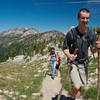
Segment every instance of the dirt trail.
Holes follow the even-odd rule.
[[[48,75],[47,75],[45,79],[43,80],[41,92],[43,93],[43,97],[42,100],[57,100],[57,95],[58,95],[62,85],[61,86],[60,79],[61,81],[60,74],[59,72],[57,78],[56,76],[54,80],[50,78],[52,77]],[[62,98],[65,98],[67,95],[67,93],[64,89],[61,97]],[[62,99],[64,100],[66,99]]]
[[[47,75],[43,81],[42,86],[41,93],[42,91],[43,95],[42,100],[57,100],[58,95],[60,90],[62,86],[60,82],[61,78],[60,77],[60,73],[59,71],[57,78],[56,76],[54,80],[50,78],[52,77],[49,75]],[[67,91],[63,90],[61,97],[61,99],[59,100],[71,100],[67,94],[68,94]],[[83,99],[81,96],[80,100],[84,100],[86,99]]]

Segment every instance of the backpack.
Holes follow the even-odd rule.
[[[59,55],[57,55],[57,62],[60,63],[60,59],[61,60]]]
[[[78,33],[77,26],[76,28],[72,28],[71,31],[71,41],[72,39],[71,44],[72,44],[71,51],[73,53],[75,49],[75,47],[76,49],[79,44],[79,43],[78,39],[80,38],[80,35]],[[87,28],[87,30],[86,34],[82,36],[82,40],[85,41],[87,41],[88,48],[90,46],[91,42],[91,38],[92,36],[91,37],[92,33],[91,35],[92,31],[91,31]]]

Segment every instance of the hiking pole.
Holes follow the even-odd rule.
[[[96,100],[100,100],[99,98],[100,96],[99,91],[100,93],[100,47],[98,50],[97,48],[98,54],[98,76],[97,89],[97,95]],[[100,41],[100,36],[98,36],[98,41]]]
[[[92,52],[93,58],[94,61],[96,59],[94,53]],[[91,48],[90,46],[91,52],[92,50],[92,46]]]
[[[64,88],[66,82],[68,78],[70,69],[73,62],[72,60],[68,65],[68,69],[65,76],[63,85],[62,86],[59,93],[57,100],[60,100],[61,95]],[[74,55],[76,55],[78,51],[77,47],[74,52]]]

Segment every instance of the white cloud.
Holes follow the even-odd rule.
[[[98,0],[87,0],[85,1],[69,1],[71,2],[65,1],[65,3],[73,4],[86,3],[100,3],[100,1]]]
[[[55,5],[56,3],[56,1],[44,1],[36,0],[32,0],[33,4],[36,5]]]
[[[89,0],[86,2],[91,3],[100,3],[100,1],[98,0]]]

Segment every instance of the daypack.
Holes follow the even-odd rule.
[[[71,31],[71,45],[72,43],[71,48],[71,53],[73,53],[76,47],[77,49],[78,45],[80,45],[80,41],[77,40],[81,37],[80,36],[78,33],[77,26],[76,28],[72,28]],[[87,41],[87,45],[89,45],[86,47],[89,47],[91,43],[92,37],[91,39],[92,35],[92,31],[87,28],[87,30],[86,34],[83,35],[82,38],[83,41]]]
[[[57,55],[57,62],[60,63],[60,59],[61,60],[59,55]]]
[[[70,53],[73,53],[76,47],[77,49],[78,47],[78,54],[77,52],[78,57],[76,59],[79,61],[83,61],[87,59],[88,59],[88,47],[90,46],[94,46],[95,44],[94,45],[96,38],[94,32],[89,29],[86,30],[88,31],[84,34],[79,34],[78,29],[77,31],[77,27],[70,30],[70,32],[71,37],[70,44],[69,49],[70,47],[69,51],[70,49]]]

